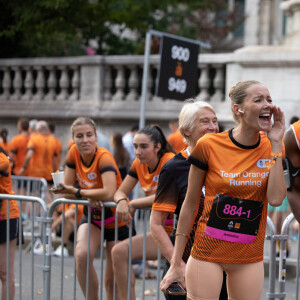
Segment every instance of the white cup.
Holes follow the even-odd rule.
[[[64,171],[58,171],[60,172],[51,173],[55,187],[57,188],[61,188],[61,185],[58,183],[64,183]]]

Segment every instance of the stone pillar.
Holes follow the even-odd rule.
[[[284,45],[291,46],[300,46],[300,0],[288,0],[288,1],[281,2],[280,7],[284,12],[287,15],[288,19],[287,29],[288,29],[286,37],[284,39]]]
[[[245,17],[246,15],[245,22],[244,43],[245,46],[254,45],[258,45],[259,22],[259,0],[246,0],[245,5]]]
[[[80,98],[79,96],[80,101],[84,101],[84,103],[89,104],[87,103],[95,104],[94,109],[98,109],[100,105],[100,93],[101,89],[100,88],[101,74],[99,65],[97,64],[91,65],[93,64],[89,64],[81,66],[80,79],[81,86],[80,89]]]

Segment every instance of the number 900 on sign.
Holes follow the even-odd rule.
[[[175,45],[173,45],[171,51],[172,52],[171,55],[172,59],[173,59],[186,62],[188,61],[190,56],[190,52],[188,48],[179,47]]]

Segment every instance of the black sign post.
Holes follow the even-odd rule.
[[[162,32],[155,30],[149,29],[146,34],[146,38],[144,58],[143,76],[142,83],[142,93],[141,100],[140,113],[139,128],[143,128],[145,125],[145,112],[147,97],[148,78],[149,72],[149,60],[150,56],[151,40],[152,36],[159,36],[163,38],[167,37],[177,42],[174,46],[178,45],[181,47],[187,48],[186,45],[189,45],[188,50],[191,46],[190,44],[198,45],[197,51],[193,51],[192,56],[196,60],[193,60],[194,64],[195,72],[194,76],[195,80],[190,76],[191,74],[186,75],[186,68],[186,64],[180,61],[179,60],[180,64],[176,65],[177,69],[170,74],[170,77],[165,76],[167,84],[169,82],[169,78],[174,78],[175,80],[175,86],[173,79],[170,80],[171,86],[170,84],[171,89],[175,87],[176,91],[176,83],[177,85],[177,90],[183,91],[182,82],[176,81],[176,79],[181,79],[182,77],[186,82],[186,87],[190,88],[190,83],[194,81],[194,91],[189,94],[183,94],[180,100],[195,96],[196,92],[196,85],[198,56],[199,52],[199,46],[206,49],[210,49],[210,45],[206,43],[199,41],[193,40]],[[175,98],[175,93],[179,93],[173,91],[172,95],[162,96],[163,97],[169,97],[173,99],[178,99],[178,97]],[[156,94],[160,95],[158,91],[159,87],[158,86]],[[166,69],[170,68],[171,70],[171,66],[167,66]],[[161,73],[164,68],[160,67]],[[178,57],[182,57],[181,55],[178,54]],[[191,58],[191,50],[189,54],[190,56]],[[170,56],[170,52],[166,54]],[[181,74],[185,74],[184,77]],[[128,289],[128,290],[130,294],[130,289]],[[188,53],[183,53],[186,55]],[[159,74],[159,79],[161,76]]]
[[[199,44],[189,42],[174,38],[163,36],[160,50],[161,58],[158,76],[158,83],[156,91],[157,96],[170,99],[181,100],[185,100],[188,98],[194,97],[196,93],[198,73],[198,66]]]

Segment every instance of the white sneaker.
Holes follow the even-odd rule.
[[[42,243],[40,239],[37,239],[34,245],[33,249],[33,253],[37,255],[43,255],[44,251]]]
[[[55,251],[54,250],[53,255],[60,257],[62,257],[62,255],[65,257],[69,257],[69,253],[67,248],[65,247],[64,246],[62,250],[62,248],[60,244]],[[63,250],[63,252],[61,251]]]

